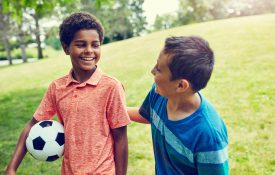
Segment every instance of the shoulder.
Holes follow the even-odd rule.
[[[204,121],[205,126],[208,127],[205,129],[209,129],[211,131],[220,131],[222,129],[226,129],[226,128],[225,124],[222,118],[213,105],[207,100],[202,96],[201,95],[202,102],[200,114],[202,117]]]
[[[202,116],[201,121],[197,128],[198,128],[196,132],[198,137],[197,142],[195,148],[195,152],[213,151],[222,149],[228,145],[228,140],[227,131],[226,127],[224,123],[221,119],[218,121],[213,121],[210,116]]]
[[[201,125],[200,130],[194,151],[196,159],[199,163],[216,164],[221,164],[225,163],[228,158],[228,139],[226,127],[225,125],[221,119],[219,121],[221,122],[213,122],[213,120],[209,119],[212,116],[206,116],[208,117],[204,117],[203,122]]]
[[[125,93],[125,89],[122,83],[116,78],[105,73],[103,73],[99,82],[98,87],[98,91],[101,91],[107,93],[111,93],[111,94],[115,93],[119,93],[119,94],[123,93],[123,94]]]
[[[199,114],[200,121],[197,128],[197,132],[199,137],[198,141],[198,149],[201,151],[206,151],[203,149],[211,149],[215,150],[216,149],[220,149],[217,147],[223,147],[228,144],[228,139],[226,126],[223,120],[214,107],[214,106],[202,97],[202,106],[200,111]]]
[[[103,82],[108,84],[109,85],[113,85],[114,86],[118,84],[121,84],[121,82],[116,78],[105,73],[102,73],[101,81],[103,81]]]

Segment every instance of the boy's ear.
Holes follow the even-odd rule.
[[[61,43],[63,50],[67,56],[68,54],[69,56],[69,46],[65,45],[67,44]]]
[[[184,92],[190,87],[190,83],[185,79],[180,79],[179,81],[178,79],[177,92],[182,93],[180,92]]]

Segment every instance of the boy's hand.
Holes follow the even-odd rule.
[[[24,157],[27,151],[26,144],[25,145],[26,139],[31,128],[37,122],[34,118],[28,122],[21,133],[20,137],[19,138],[18,142],[16,146],[16,148],[10,161],[4,174],[5,175],[15,175],[17,169]]]

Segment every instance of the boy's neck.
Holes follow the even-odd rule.
[[[82,83],[88,80],[93,74],[97,68],[97,66],[95,66],[92,70],[88,71],[79,70],[75,69],[73,69],[72,73],[72,77],[80,83]]]
[[[201,103],[201,101],[200,97],[198,93],[194,93],[190,94],[181,96],[177,96],[177,97],[172,99],[168,99],[167,106],[167,111],[169,120],[171,120],[175,121],[180,120],[189,116],[196,111],[199,107]]]

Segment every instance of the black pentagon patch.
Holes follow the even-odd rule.
[[[46,161],[50,161],[49,162],[57,160],[59,157],[58,155],[52,155],[54,156],[49,156]]]
[[[64,133],[58,133],[56,138],[55,140],[61,147],[64,143]]]
[[[46,121],[48,120],[41,122],[39,125],[43,128],[50,126],[52,126],[52,121]]]
[[[45,142],[40,136],[34,139],[33,140],[33,148],[36,150],[43,150],[43,149],[45,145]]]

